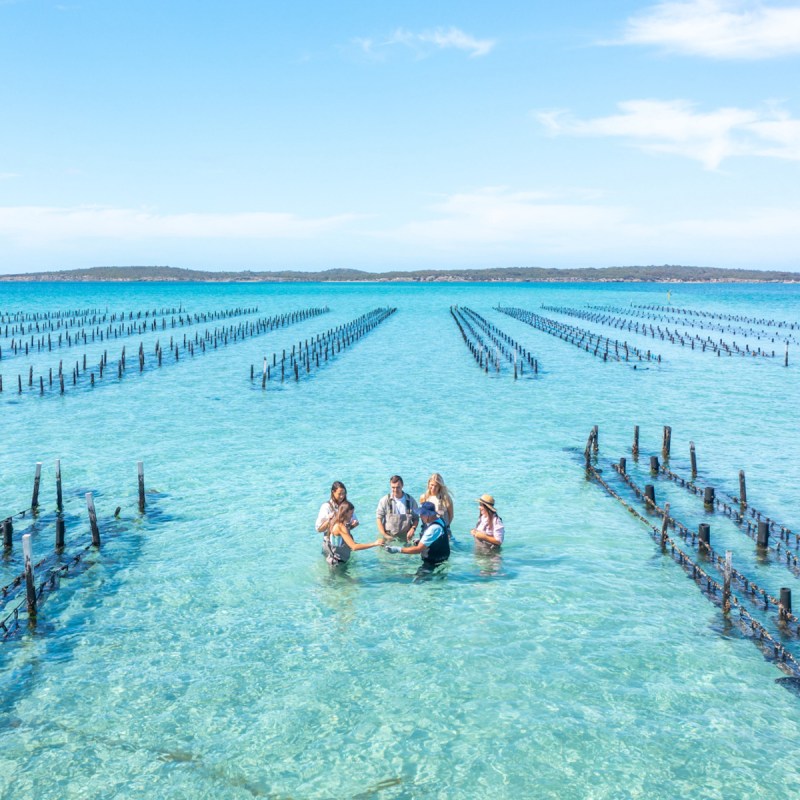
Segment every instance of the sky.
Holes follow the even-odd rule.
[[[319,270],[343,267],[371,270],[518,267],[592,267],[663,264],[800,270],[800,1],[678,0],[674,2],[495,0],[353,2],[172,0],[0,0],[0,274],[109,265],[155,265],[218,270]]]

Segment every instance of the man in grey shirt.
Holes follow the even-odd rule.
[[[419,524],[418,505],[415,499],[404,491],[402,478],[394,474],[390,479],[390,493],[382,497],[378,504],[376,512],[376,522],[378,530],[381,536],[388,541],[392,539],[404,537],[407,541],[411,541]]]

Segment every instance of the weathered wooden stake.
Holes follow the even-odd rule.
[[[651,474],[658,474],[659,470],[659,461],[658,456],[650,456],[650,470]]]
[[[671,426],[664,426],[663,430],[662,451],[662,456],[665,460],[669,460],[671,445]]]
[[[782,619],[786,619],[787,615],[791,613],[792,609],[791,594],[791,589],[786,587],[780,587],[779,610],[779,617]]]
[[[87,492],[85,496],[87,504],[91,530],[92,540],[92,545],[96,547],[100,547],[100,537],[93,497],[92,492]]]
[[[649,501],[647,505],[655,506],[656,505],[654,484],[646,484],[644,488],[644,493],[646,501]]]
[[[145,494],[144,475],[143,464],[142,460],[137,462],[138,482],[138,500],[139,510],[142,514],[145,509]]]
[[[700,523],[698,527],[699,539],[700,545],[705,545],[706,550],[710,544],[710,525],[707,523]]]
[[[705,487],[704,492],[704,505],[707,510],[714,508],[715,502],[715,491],[713,487]]]
[[[739,470],[739,482],[740,496],[739,498],[741,506],[746,506],[747,502],[746,487],[745,474],[744,470]]]
[[[63,509],[62,481],[61,470],[61,464],[60,459],[57,459],[55,467],[56,479],[57,511],[62,513]]]
[[[36,604],[36,595],[35,578],[33,570],[33,564],[31,540],[31,534],[26,534],[22,536],[23,545],[24,567],[26,582],[26,595],[28,615],[30,623],[35,623],[37,611]]]
[[[626,473],[626,458],[622,456],[619,460],[619,468],[620,474],[625,475]]]
[[[11,516],[3,521],[2,525],[3,535],[3,542],[4,550],[8,551],[12,549],[13,545],[13,522]]]
[[[36,513],[39,504],[38,499],[40,483],[42,462],[37,462],[36,465],[34,483],[31,506],[32,511]]]
[[[691,470],[692,478],[695,478],[697,474],[697,469],[696,452],[694,442],[690,440],[690,452]]]
[[[758,521],[757,536],[757,546],[765,548],[768,547],[769,535],[769,524],[765,521]]]
[[[599,451],[599,429],[597,425],[594,425],[592,432],[592,448],[594,453],[597,454]]]
[[[663,520],[661,534],[661,542],[662,550],[666,549],[666,545],[668,536],[667,532],[669,520],[669,516],[670,504],[666,502],[664,509]]]
[[[58,514],[56,521],[56,526],[55,549],[59,551],[63,550],[65,542],[65,522],[62,516]]]
[[[639,452],[639,427],[637,424],[634,428],[634,434],[632,450],[632,454],[635,460],[639,459],[638,458]]]
[[[732,554],[732,551],[726,551],[724,571],[722,609],[724,614],[728,614],[731,608],[731,604],[730,600],[731,594]]]

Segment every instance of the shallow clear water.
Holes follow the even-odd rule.
[[[667,287],[650,285],[110,285],[1,285],[0,310],[39,310],[96,307],[133,310],[182,304],[191,312],[257,304],[260,316],[329,303],[329,315],[140,374],[130,364],[126,378],[62,397],[17,396],[11,381],[21,369],[58,366],[58,353],[0,361],[6,389],[0,397],[0,515],[29,506],[35,461],[44,462],[41,496],[44,517],[55,508],[53,464],[62,459],[69,553],[88,532],[83,493],[92,488],[108,539],[89,567],[63,582],[42,606],[37,632],[1,644],[0,788],[3,797],[320,798],[515,797],[793,797],[800,789],[795,757],[800,742],[800,699],[775,681],[783,676],[654,545],[645,528],[583,476],[582,451],[592,424],[600,426],[600,466],[624,456],[644,484],[649,455],[660,452],[662,425],[672,425],[672,469],[688,475],[688,442],[697,446],[701,480],[737,494],[739,469],[746,469],[750,502],[795,530],[800,529],[798,361],[720,358],[629,334],[626,339],[662,355],[664,363],[644,369],[604,362],[493,310],[498,301],[539,312],[539,304],[666,302]],[[356,554],[342,574],[330,573],[312,524],[333,480],[343,480],[362,520],[358,540],[374,538],[374,508],[395,471],[416,496],[433,470],[442,472],[455,497],[455,550],[442,576],[415,582],[418,558],[371,550]],[[311,378],[262,391],[248,376],[263,357],[380,305],[397,305],[399,312]],[[447,311],[451,303],[470,306],[529,348],[540,360],[540,376],[518,380],[479,372]],[[797,286],[672,286],[672,304],[799,321],[800,290]],[[752,542],[718,513],[711,516],[712,542],[773,593],[798,581],[781,565],[758,563]],[[508,533],[501,556],[476,553],[468,532],[477,518],[474,497],[494,493]],[[116,360],[122,344],[152,348],[158,333],[71,349],[62,357]],[[658,498],[671,500],[690,528],[705,518],[701,503],[673,485],[657,481]],[[136,512],[137,460],[144,460],[150,507],[144,520]],[[23,521],[17,521],[14,554],[2,564],[3,584],[18,571]],[[33,534],[36,557],[52,549],[52,523]],[[642,460],[631,464],[633,425],[640,424]],[[564,317],[564,321],[617,337],[615,330]],[[115,506],[122,506],[120,531],[109,526]],[[800,659],[800,642],[787,643]]]

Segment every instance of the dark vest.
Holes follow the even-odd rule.
[[[432,565],[436,565],[445,561],[449,558],[450,550],[449,536],[447,531],[447,527],[442,519],[438,518],[431,524],[436,525],[442,528],[442,533],[432,544],[428,549],[426,554],[423,557],[423,561]]]

